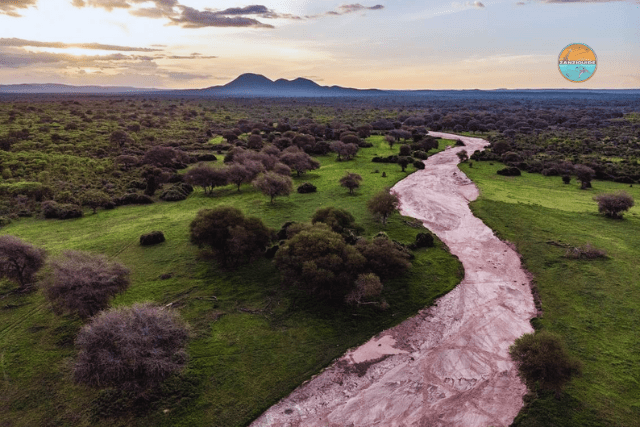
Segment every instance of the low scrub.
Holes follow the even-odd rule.
[[[51,200],[49,200],[42,203],[41,207],[45,218],[52,219],[67,219],[78,218],[83,216],[83,212],[80,206],[73,204],[61,204]]]
[[[598,249],[589,244],[581,246],[568,249],[565,254],[565,258],[576,259],[589,259],[606,258],[606,252],[602,250]]]

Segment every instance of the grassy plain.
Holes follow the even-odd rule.
[[[435,248],[418,250],[410,272],[387,283],[383,293],[391,308],[383,312],[371,307],[355,309],[323,306],[280,286],[278,273],[270,261],[260,260],[235,272],[221,271],[188,242],[189,225],[198,210],[228,203],[241,209],[248,215],[261,217],[271,227],[278,229],[285,221],[307,221],[317,208],[331,205],[348,209],[370,236],[383,229],[393,238],[410,244],[421,229],[408,224],[409,220],[395,213],[384,228],[367,213],[365,203],[374,193],[406,176],[396,164],[372,164],[371,157],[397,153],[399,146],[390,149],[381,136],[368,138],[375,147],[361,150],[353,162],[335,162],[335,155],[318,157],[322,167],[293,180],[296,186],[306,181],[318,186],[318,193],[277,198],[274,203],[247,184],[238,193],[234,185],[215,190],[213,196],[205,196],[200,188],[185,201],[122,207],[73,220],[22,219],[0,230],[45,247],[51,256],[69,248],[102,253],[127,265],[132,271],[132,286],[112,302],[115,306],[144,301],[173,305],[191,325],[190,360],[186,373],[167,382],[147,409],[132,413],[125,410],[131,402],[73,384],[71,374],[75,353],[73,341],[82,323],[74,317],[54,315],[40,292],[20,296],[10,292],[13,286],[0,282],[0,418],[3,426],[52,426],[56,425],[93,426],[243,426],[349,348],[363,342],[380,331],[400,322],[454,287],[462,277],[461,264],[438,242]],[[337,183],[347,170],[363,176],[362,187],[352,195]],[[168,241],[156,246],[142,248],[138,243],[140,234],[162,229]],[[454,142],[440,140],[440,150]],[[160,275],[172,276],[162,281]]]
[[[504,166],[498,163],[473,162],[473,167],[463,163],[460,167],[481,189],[481,197],[471,205],[473,211],[502,238],[514,243],[522,255],[525,267],[535,275],[544,313],[536,325],[562,335],[570,350],[584,363],[583,376],[572,380],[561,399],[557,400],[550,394],[543,393],[521,413],[515,424],[520,427],[545,426],[640,426],[640,324],[640,240],[640,206],[636,205],[620,220],[611,220],[599,214],[593,196],[599,193],[625,189],[640,204],[640,187],[594,180],[592,190],[579,190],[579,183],[564,185],[559,177],[548,177],[524,172],[522,177],[501,177],[494,172]],[[606,251],[607,258],[589,261],[564,258],[567,248],[587,244]]]

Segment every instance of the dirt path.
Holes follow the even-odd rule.
[[[436,306],[423,310],[416,316],[391,329],[384,331],[362,346],[349,351],[323,372],[297,389],[290,395],[272,407],[253,423],[252,427],[280,426],[293,427],[353,427],[376,426],[419,427],[454,426],[469,427],[508,426],[520,410],[525,390],[508,355],[508,347],[518,337],[532,330],[528,320],[536,314],[526,272],[521,268],[518,254],[495,236],[492,231],[471,213],[467,203],[478,196],[478,189],[456,166],[458,159],[455,153],[464,148],[470,153],[489,144],[481,139],[438,133],[430,133],[437,137],[463,140],[467,146],[448,149],[427,159],[425,170],[414,172],[392,189],[401,198],[401,213],[420,219],[459,257],[465,268],[465,278],[454,290],[438,300]]]

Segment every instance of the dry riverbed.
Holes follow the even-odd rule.
[[[395,185],[392,191],[400,197],[402,214],[422,220],[425,226],[437,235],[461,261],[465,270],[465,278],[456,288],[414,317],[389,330],[384,331],[360,347],[350,350],[319,375],[304,384],[257,419],[251,427],[360,427],[380,426],[415,427],[458,426],[469,427],[508,426],[520,410],[525,389],[508,354],[508,348],[518,336],[532,331],[529,321],[536,312],[530,289],[528,276],[521,266],[518,254],[495,236],[489,228],[470,211],[468,203],[478,196],[477,187],[458,169],[456,152],[466,149],[469,155],[489,144],[482,139],[431,132],[436,137],[462,140],[466,146],[448,149],[429,158],[424,170],[415,172]]]

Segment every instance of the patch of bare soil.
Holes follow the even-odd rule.
[[[509,426],[519,411],[526,389],[517,376],[517,371],[508,354],[508,348],[518,336],[532,331],[529,321],[536,313],[527,275],[516,252],[496,237],[488,227],[471,213],[467,203],[478,196],[478,189],[456,166],[459,161],[456,152],[482,150],[488,143],[482,139],[431,132],[433,136],[462,140],[467,146],[451,148],[429,158],[424,170],[415,172],[394,186],[393,190],[401,199],[401,213],[419,219],[443,241],[465,266],[465,278],[455,289],[438,300],[436,304],[392,329],[386,330],[363,345],[351,350],[320,374],[304,384],[257,419],[251,427],[310,427],[413,426],[419,427],[461,426],[466,427]]]

